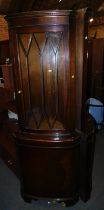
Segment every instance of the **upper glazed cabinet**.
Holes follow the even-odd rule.
[[[13,55],[14,73],[16,97],[18,108],[19,122],[21,129],[26,130],[34,131],[39,130],[43,131],[50,130],[62,130],[62,131],[75,129],[75,127],[81,127],[81,120],[82,98],[83,93],[82,93],[83,61],[83,55],[81,54],[84,49],[84,41],[81,34],[85,35],[85,28],[84,23],[85,19],[85,10],[80,10],[75,14],[69,11],[59,11],[47,11],[16,14],[12,16],[7,17],[8,23],[9,23],[10,33],[11,50]]]

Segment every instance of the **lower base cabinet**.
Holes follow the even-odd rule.
[[[77,202],[80,197],[83,201],[87,201],[90,197],[92,186],[92,170],[94,153],[95,137],[94,128],[90,126],[90,131],[88,128],[86,134],[82,134],[76,131],[70,134],[64,135],[60,134],[60,138],[53,135],[48,136],[44,135],[38,135],[31,133],[16,133],[15,135],[16,143],[20,165],[21,173],[21,194],[25,201],[30,201],[33,199],[38,199],[42,198],[55,200],[59,202],[65,201],[66,205],[71,205]]]

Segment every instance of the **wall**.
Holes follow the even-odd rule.
[[[9,38],[8,31],[8,27],[7,23],[4,18],[4,17],[0,15],[0,41],[8,40]]]

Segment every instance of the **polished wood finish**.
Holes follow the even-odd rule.
[[[26,129],[35,130],[36,128],[44,130],[42,123],[45,122],[45,129],[54,128],[59,129],[55,123],[60,122],[60,129],[72,129],[76,127],[77,129],[81,129],[81,122],[80,120],[82,107],[85,103],[86,97],[83,95],[87,93],[86,92],[85,80],[82,85],[82,77],[85,78],[86,69],[85,61],[84,57],[85,49],[85,43],[84,39],[87,35],[84,24],[80,21],[84,21],[84,17],[87,25],[87,20],[84,16],[86,10],[84,9],[72,15],[69,11],[49,11],[41,11],[41,16],[39,11],[28,13],[15,14],[14,16],[9,16],[10,33],[10,37],[12,37],[12,41],[11,45],[13,56],[15,60],[14,67],[15,68],[14,75],[16,90],[18,107],[22,109],[18,109],[19,115],[20,126],[22,126],[22,129]],[[35,73],[38,77],[33,77],[33,69],[36,65]],[[54,71],[51,73],[50,71],[48,76],[45,68]],[[68,35],[70,37],[69,44],[69,48],[67,44],[68,40]],[[37,98],[37,102],[33,101],[36,96]],[[37,60],[33,59],[35,54],[36,59]],[[35,121],[33,129],[33,122],[31,121]],[[52,62],[51,57],[54,57]],[[36,91],[31,91],[35,88]],[[84,66],[85,71],[82,70]],[[18,39],[18,45],[16,44]],[[68,60],[70,55],[70,61]],[[36,112],[36,106],[38,110]],[[29,124],[25,125],[25,122]],[[69,12],[70,16],[70,19],[69,19]],[[73,30],[73,33],[70,31]],[[50,101],[50,104],[47,102]],[[38,115],[38,119],[36,119]],[[34,112],[35,110],[36,114]]]
[[[18,157],[20,162],[21,176],[21,192],[24,200],[44,198],[54,199],[58,201],[65,201],[67,204],[76,202],[80,196],[85,201],[90,197],[91,187],[92,162],[94,143],[94,124],[91,118],[86,115],[85,106],[83,106],[85,103],[86,95],[86,65],[84,66],[86,62],[86,45],[84,37],[88,34],[85,25],[87,22],[86,9],[75,12],[67,11],[36,11],[29,13],[14,14],[6,17],[9,25],[10,38],[11,54],[13,65],[13,70],[17,109],[19,121],[19,131],[14,134],[18,152]],[[83,147],[84,147],[87,152],[83,153]],[[86,183],[89,185],[88,190],[86,187]],[[81,170],[85,164],[84,171]],[[86,172],[89,176],[85,176]],[[91,166],[89,171],[89,165]],[[84,172],[84,178],[82,178]]]
[[[51,129],[64,129],[68,126],[68,130],[72,125],[67,125],[71,122],[69,115],[71,112],[67,115],[67,106],[70,110],[70,100],[68,91],[70,92],[69,84],[66,78],[70,78],[69,71],[69,65],[68,58],[69,50],[67,49],[68,37],[68,30],[69,21],[68,12],[63,11],[60,16],[60,12],[43,12],[41,17],[39,12],[31,13],[31,15],[26,16],[25,14],[15,15],[14,18],[10,17],[9,18],[11,26],[12,27],[16,24],[16,30],[18,34],[18,45],[17,47],[16,36],[13,40],[13,44],[15,50],[14,54],[15,58],[15,62],[14,66],[15,70],[15,79],[16,91],[18,107],[22,109],[18,109],[19,115],[19,122],[22,129],[32,130],[34,131],[38,129],[42,130]],[[20,53],[19,56],[19,60],[17,60],[18,48]],[[33,71],[37,76],[33,78]],[[23,29],[22,26],[25,27],[23,34],[22,31]],[[34,29],[34,23],[37,26]],[[31,27],[26,27],[26,25],[30,25]],[[33,58],[35,54],[36,60]],[[33,100],[37,97],[37,101]],[[34,71],[34,65],[36,66]],[[73,109],[75,109],[73,103]],[[12,28],[11,32],[11,34],[13,30]],[[17,26],[21,25],[21,27]],[[51,59],[53,56],[53,60]],[[74,80],[74,78],[71,79]]]
[[[66,138],[61,136],[61,140],[56,140],[55,141],[56,137],[49,137],[44,139],[40,139],[34,136],[28,139],[27,134],[26,137],[20,135],[16,135],[17,144],[18,152],[21,163],[21,173],[23,178],[21,181],[21,191],[22,195],[32,198],[40,198],[38,197],[44,198],[60,200],[73,200],[78,198],[79,180],[79,146],[80,148],[79,141],[79,135],[74,133],[73,136],[68,136]]]
[[[104,40],[103,38],[99,39],[101,38],[97,39],[93,39],[89,40],[89,47],[88,54],[89,52],[88,63],[88,78],[89,82],[90,90],[88,97],[90,98],[91,97],[95,98],[99,100],[103,103],[104,103],[104,80],[103,82],[104,74]]]

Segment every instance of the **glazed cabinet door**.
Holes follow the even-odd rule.
[[[69,90],[69,76],[70,78],[69,70],[69,66],[68,33],[68,27],[57,27],[57,30],[52,27],[46,30],[43,29],[39,28],[35,30],[31,28],[28,30],[21,31],[20,29],[16,32],[15,43],[16,41],[16,46],[15,50],[17,50],[18,60],[16,55],[16,59],[15,66],[16,71],[15,72],[17,95],[19,113],[20,119],[20,123],[23,128],[27,130],[31,130],[33,131],[38,129],[40,130],[59,129],[63,130],[67,127],[67,123],[66,118],[68,111],[67,109],[69,104],[68,105],[69,98],[68,100]]]
[[[83,23],[85,22],[86,10],[80,10],[76,13],[65,11],[43,11],[40,15],[40,11],[25,14],[10,16],[7,20],[9,21],[9,25],[11,48],[14,66],[14,76],[19,119],[19,124],[21,129],[33,131],[42,130],[42,131],[51,130],[55,130],[70,131],[76,128],[80,130],[81,128],[81,120],[84,115],[84,109],[86,90],[86,54],[85,43],[86,31]]]

